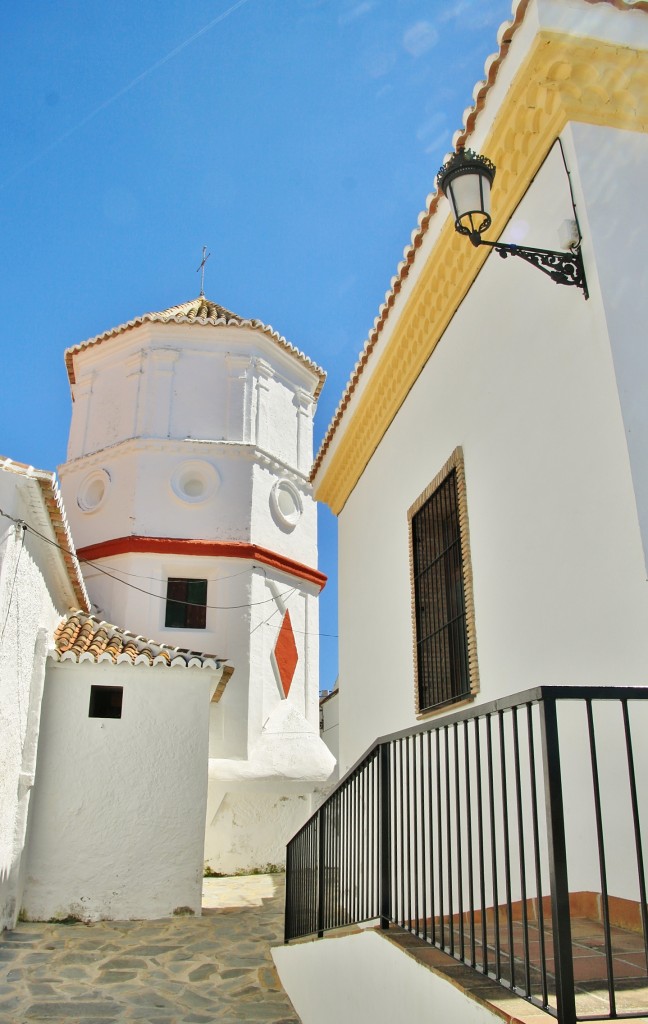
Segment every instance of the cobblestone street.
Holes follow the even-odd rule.
[[[284,875],[263,875],[204,880],[203,917],[179,917],[151,922],[101,922],[93,924],[20,923],[15,930],[0,936],[0,1024],[31,1024],[42,1020],[52,1024],[125,1024],[131,1022],[162,1024],[299,1024],[299,1020],[278,979],[269,950],[283,941]]]

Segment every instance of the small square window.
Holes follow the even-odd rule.
[[[193,579],[169,578],[167,585],[167,597],[165,621],[165,626],[173,628],[206,629],[207,579]]]
[[[121,718],[122,712],[123,687],[112,687],[108,686],[92,685],[91,688],[89,712],[89,717],[104,718]]]

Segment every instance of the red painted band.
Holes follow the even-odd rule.
[[[327,576],[318,570],[251,543],[201,540],[197,539],[165,538],[132,536],[112,539],[78,549],[77,554],[82,561],[91,561],[125,553],[152,553],[215,557],[239,558],[257,561],[278,570],[303,579],[323,589],[327,581]]]

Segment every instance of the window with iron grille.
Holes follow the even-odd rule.
[[[197,579],[169,578],[167,585],[167,597],[165,623],[165,627],[178,628],[206,629],[207,579]]]
[[[471,687],[468,627],[466,608],[466,590],[458,482],[457,453],[449,463],[450,468],[439,484],[438,479],[410,511],[414,604],[418,710],[425,711],[471,696]]]

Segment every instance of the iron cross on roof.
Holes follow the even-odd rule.
[[[205,297],[204,286],[204,281],[205,265],[207,261],[210,257],[212,253],[207,253],[207,247],[203,245],[202,254],[202,260],[196,272],[201,272],[201,284],[200,297]]]

